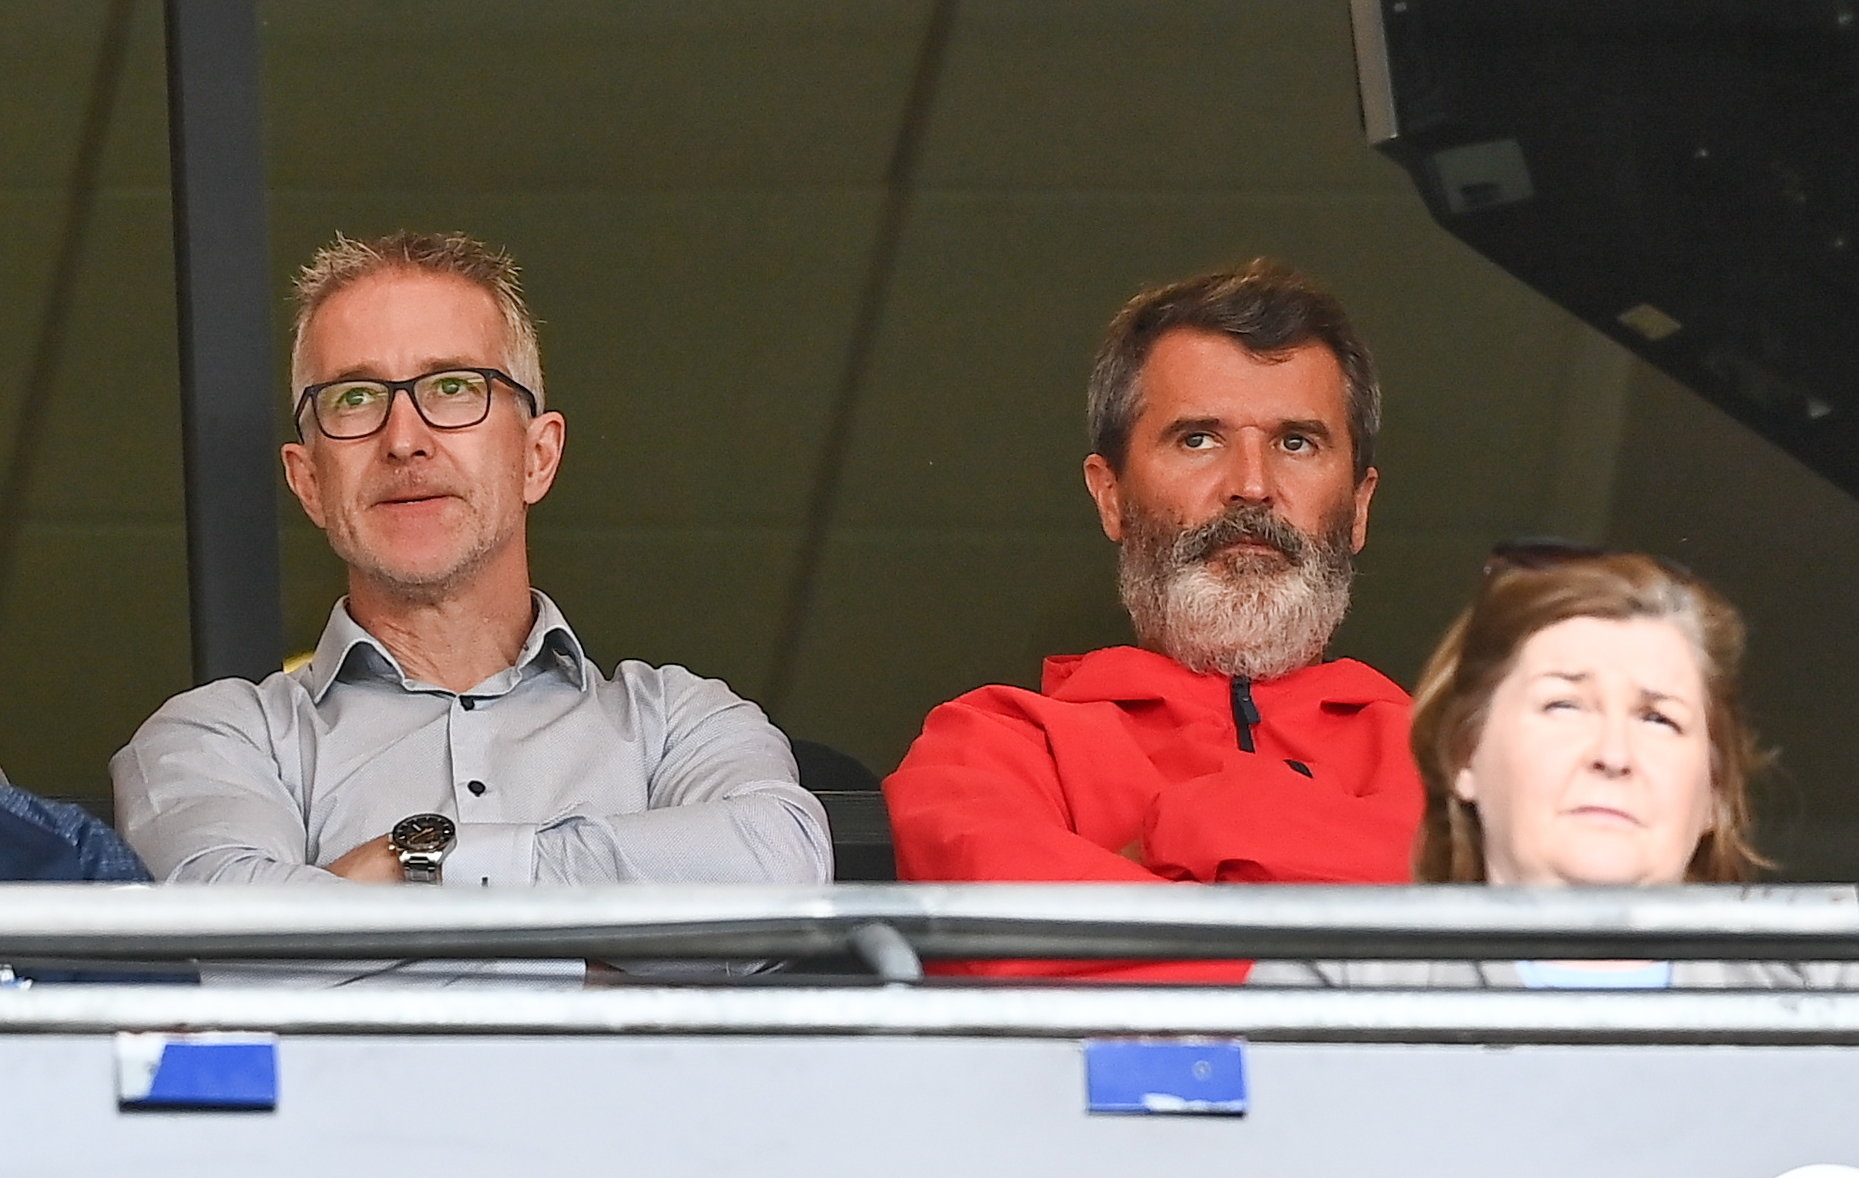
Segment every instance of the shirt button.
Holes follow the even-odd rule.
[[[481,796],[486,792],[487,788],[486,784],[480,780],[471,780],[465,785],[469,792],[476,796]]]
[[[459,701],[464,710],[473,710],[476,705],[476,701],[474,697],[468,696],[460,696]]]

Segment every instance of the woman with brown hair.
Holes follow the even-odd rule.
[[[1501,546],[1488,561],[1476,598],[1448,629],[1416,688],[1411,743],[1425,787],[1426,806],[1416,852],[1416,878],[1422,882],[1535,886],[1649,886],[1750,880],[1765,863],[1751,845],[1748,782],[1759,758],[1736,694],[1745,633],[1734,607],[1688,571],[1655,557],[1540,543]],[[1324,963],[1260,962],[1252,974],[1254,984],[1413,985],[1508,987],[1816,986],[1846,984],[1842,965],[1738,962],[1353,961]]]

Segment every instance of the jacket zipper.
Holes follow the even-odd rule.
[[[1231,682],[1231,702],[1239,748],[1246,752],[1256,752],[1252,731],[1253,727],[1261,722],[1260,714],[1251,693],[1250,681],[1244,677],[1234,676]]]

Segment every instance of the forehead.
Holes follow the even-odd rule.
[[[1269,425],[1285,421],[1322,421],[1341,436],[1346,427],[1347,405],[1346,385],[1340,363],[1327,347],[1314,341],[1270,357],[1259,357],[1228,336],[1207,330],[1177,328],[1164,333],[1155,343],[1140,372],[1141,404],[1136,429],[1163,429],[1170,421],[1206,418],[1241,424]]]
[[[1649,618],[1621,620],[1582,617],[1563,620],[1534,633],[1522,647],[1513,676],[1524,680],[1551,673],[1585,674],[1686,699],[1701,699],[1704,676],[1692,641],[1672,622]]]
[[[311,383],[353,375],[403,379],[446,364],[501,367],[504,363],[504,324],[491,293],[457,276],[398,270],[366,276],[329,296],[306,322],[302,343],[302,358]]]

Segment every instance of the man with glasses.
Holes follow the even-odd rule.
[[[1209,274],[1138,294],[1113,321],[1089,381],[1088,412],[1092,447],[1083,471],[1105,535],[1119,545],[1119,586],[1139,644],[1047,659],[1041,692],[988,686],[935,709],[897,772],[884,782],[901,879],[1165,882],[1393,882],[1406,880],[1423,795],[1407,744],[1409,698],[1397,685],[1355,660],[1322,661],[1348,603],[1354,556],[1366,540],[1381,399],[1369,355],[1336,300],[1288,268],[1263,258],[1237,270]],[[975,973],[1054,973],[1122,980],[1242,981],[1250,966],[1241,960],[1149,963],[979,962],[956,968]]]
[[[307,666],[260,682],[224,680],[182,694],[159,710],[112,761],[120,825],[160,879],[200,881],[417,883],[467,887],[628,881],[822,882],[832,873],[823,810],[798,783],[788,745],[755,705],[679,667],[622,662],[610,678],[596,668],[553,602],[529,583],[526,514],[549,490],[562,455],[565,419],[546,407],[536,334],[510,259],[465,236],[400,233],[369,242],[338,237],[301,272],[291,376],[297,440],[282,448],[286,481],[348,568],[348,586]]]

